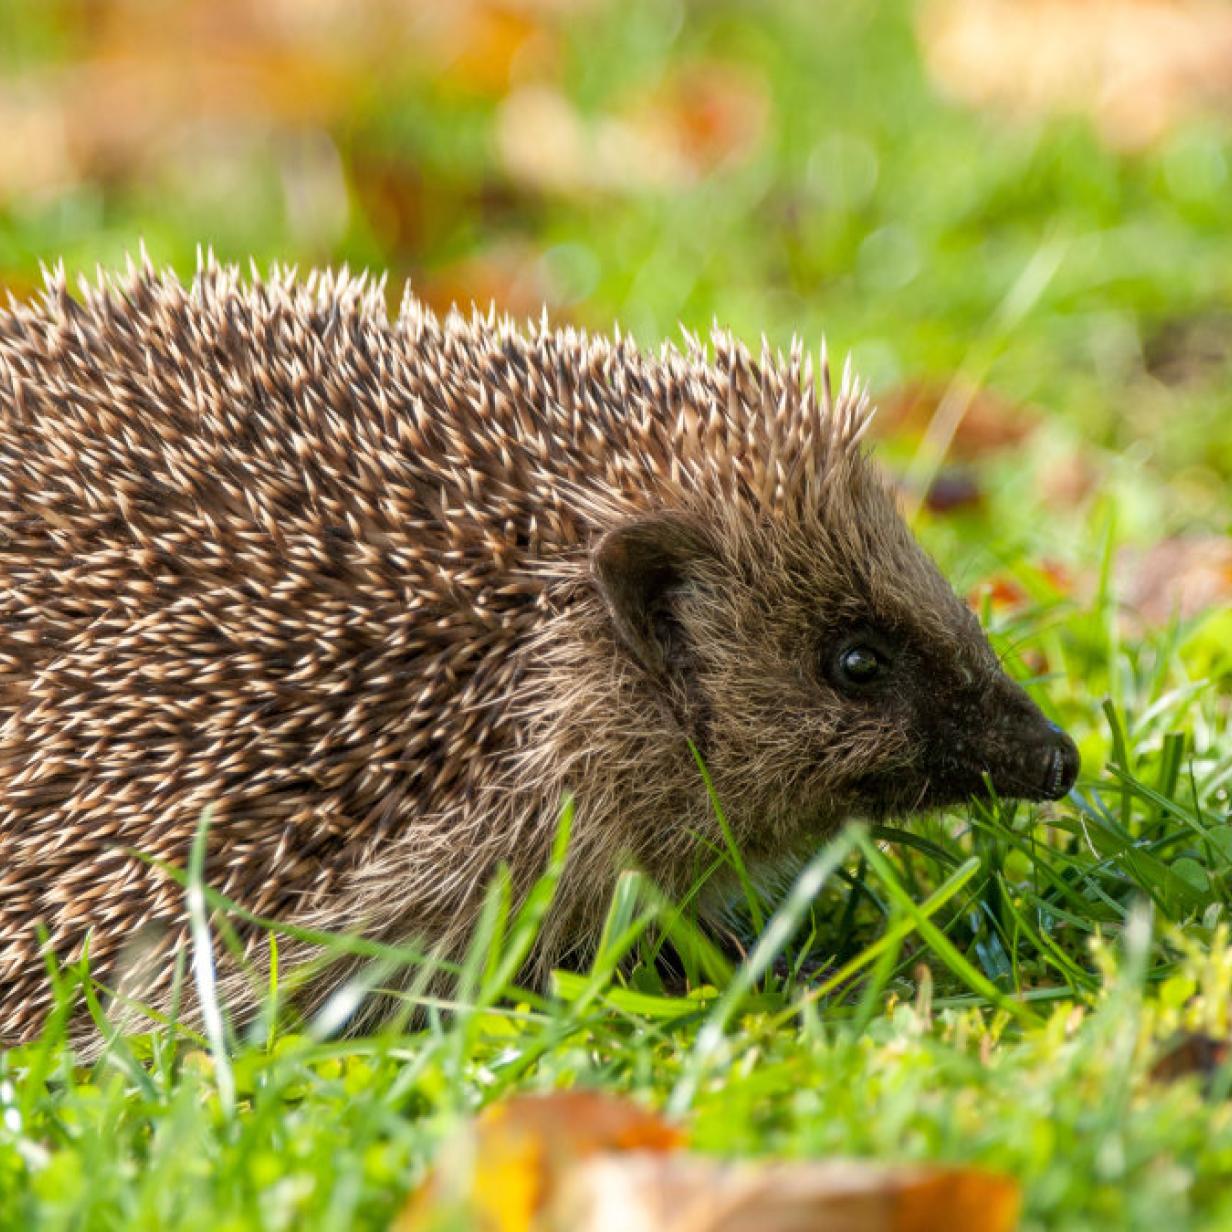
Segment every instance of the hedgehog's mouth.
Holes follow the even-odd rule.
[[[1032,740],[1015,740],[986,758],[956,757],[951,750],[938,756],[935,752],[907,771],[901,769],[865,776],[851,784],[850,793],[855,812],[873,822],[989,797],[1035,801],[1047,801],[1063,799],[1075,782],[1080,763],[1078,750],[1069,737],[1048,723],[1044,735]]]
[[[997,797],[1033,801],[1049,801],[1063,798],[1074,785],[1080,765],[1079,753],[1073,742],[1062,730],[1045,722],[1029,739],[1011,739],[984,759],[975,760],[939,758],[924,794],[924,802],[931,806],[957,803],[973,798]]]
[[[1008,754],[999,770],[990,773],[994,790],[1001,796],[1037,801],[1056,800],[1064,797],[1074,785],[1080,766],[1080,755],[1072,739],[1056,725],[1044,720]]]
[[[1067,772],[1064,755],[1059,748],[1054,748],[1050,754],[1046,774],[1045,799],[1057,799],[1064,795],[1068,789],[1065,785]]]

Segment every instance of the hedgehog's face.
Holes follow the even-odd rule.
[[[700,527],[678,517],[656,516],[609,533],[594,554],[595,571],[623,650],[633,656],[703,753],[722,797],[754,847],[763,838],[768,850],[852,816],[878,817],[961,801],[993,789],[1004,798],[1055,799],[1069,791],[1078,769],[1073,741],[1048,722],[1022,689],[1005,675],[971,612],[962,604],[912,538],[878,483],[860,494],[868,508],[838,531],[820,521],[788,532],[780,524],[747,533],[738,562],[722,551]]]
[[[853,622],[841,617],[826,625],[821,636],[820,665],[828,702],[854,726],[874,722],[896,752],[886,756],[869,740],[868,761],[844,778],[845,792],[855,812],[876,818],[959,802],[993,791],[1005,798],[1058,799],[1072,787],[1079,766],[1074,742],[1046,719],[1020,686],[1003,673],[975,618],[947,589],[936,596],[949,602],[932,610],[935,617],[943,612],[945,619],[921,622],[909,606],[870,602],[863,617]]]

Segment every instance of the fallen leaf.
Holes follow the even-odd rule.
[[[931,483],[925,496],[925,506],[933,513],[948,514],[964,510],[978,508],[984,504],[984,493],[979,479],[975,472],[969,469],[947,469],[938,474]]]
[[[1029,599],[1026,589],[1015,579],[1007,575],[999,574],[981,583],[969,593],[967,599],[969,606],[977,610],[986,602],[995,610],[1002,611],[1013,610],[1026,606]]]
[[[576,1090],[543,1095],[520,1096],[491,1106],[477,1118],[478,1133],[494,1138],[535,1138],[550,1151],[581,1158],[602,1150],[617,1151],[643,1150],[670,1151],[683,1145],[686,1137],[681,1130],[631,1101],[592,1091]]]
[[[1125,614],[1146,624],[1164,624],[1176,617],[1187,619],[1201,614],[1215,607],[1232,603],[1232,537],[1194,535],[1163,540],[1145,551],[1124,551],[1118,558],[1119,593]]]
[[[1152,143],[1185,118],[1201,110],[1232,105],[1232,8],[1219,0],[933,0],[922,8],[917,31],[929,72],[940,91],[975,106],[996,106],[1022,116],[1061,112],[1089,114],[1103,140],[1119,149],[1137,149]]]
[[[461,1211],[470,1215],[480,1232],[528,1232],[543,1227],[541,1217],[557,1201],[563,1177],[596,1152],[659,1152],[677,1149],[685,1140],[681,1130],[630,1101],[588,1091],[568,1091],[544,1095],[519,1096],[488,1107],[445,1148],[434,1174],[412,1198],[394,1227],[394,1232],[427,1232],[441,1225],[442,1216]]]
[[[527,83],[512,91],[502,103],[497,119],[497,141],[504,169],[515,182],[538,191],[574,196],[597,192],[621,194],[685,187],[719,170],[744,162],[757,149],[768,127],[770,105],[765,83],[745,70],[709,60],[683,68],[677,76],[624,105],[585,116],[557,86],[543,81]]]
[[[0,146],[0,202],[53,195],[78,182],[79,170],[70,145],[64,111],[55,89],[55,79],[50,75],[31,75],[0,84],[0,131],[5,134]]]
[[[459,6],[455,28],[451,35],[452,51],[436,76],[437,82],[461,87],[468,93],[500,97],[508,90],[515,65],[532,41],[546,39],[547,35],[527,12],[508,5],[474,4]]]
[[[494,302],[500,312],[523,318],[537,317],[545,304],[555,306],[555,297],[545,272],[542,252],[532,245],[508,239],[473,253],[463,259],[420,276],[416,283],[416,291],[424,301],[439,312],[446,312],[455,304],[466,314],[474,304],[483,312]]]
[[[83,179],[148,179],[185,145],[195,151],[202,130],[244,141],[282,130],[338,128],[386,74],[422,71],[442,80],[446,72],[474,74],[481,90],[503,75],[532,23],[497,4],[436,4],[431,0],[369,0],[361,5],[338,0],[276,0],[265,6],[239,0],[189,0],[175,4],[150,4],[143,0],[110,0],[94,5],[71,41],[73,53],[54,69],[0,85],[0,126],[13,157],[0,150],[0,199]]]
[[[1046,466],[1041,467],[1039,475],[1039,489],[1044,507],[1051,509],[1073,509],[1085,502],[1100,487],[1102,476],[1100,467],[1095,457],[1089,452],[1077,447],[1072,447],[1049,460]]]
[[[961,391],[962,413],[948,442],[947,454],[959,460],[973,460],[1020,445],[1034,430],[1039,420],[1036,413],[985,388]],[[882,437],[897,436],[918,440],[926,435],[951,389],[948,382],[920,379],[908,381],[878,396],[878,413],[874,421],[874,431]]]
[[[692,1155],[598,1155],[571,1176],[552,1223],[544,1226],[552,1232],[747,1232],[1009,1232],[1017,1226],[1020,1203],[1018,1186],[1008,1178],[974,1169],[882,1166],[861,1161],[730,1163]]]
[[[685,65],[657,92],[650,95],[635,120],[647,132],[660,127],[691,175],[696,177],[746,160],[756,151],[766,131],[770,109],[768,94],[763,81],[745,68],[712,60]]]
[[[463,1225],[485,1232],[815,1232],[1010,1232],[1017,1223],[1021,1195],[1013,1179],[975,1169],[926,1166],[886,1166],[864,1161],[782,1162],[729,1162],[680,1151],[682,1131],[625,1100],[585,1091],[518,1097],[490,1107],[446,1146],[431,1178],[411,1197],[393,1232],[426,1232]]]
[[[978,606],[986,596],[994,608],[1009,609],[1025,606],[1031,599],[1030,592],[1022,582],[1008,574],[1001,573],[995,575],[981,583],[971,592],[969,599],[973,606]],[[1080,583],[1087,580],[1075,577],[1063,562],[1047,558],[1033,564],[1040,581],[1045,583],[1055,596],[1069,596],[1080,590]]]
[[[1173,1039],[1151,1067],[1150,1076],[1156,1082],[1172,1082],[1191,1075],[1199,1075],[1208,1082],[1216,1071],[1226,1063],[1232,1053],[1232,1044],[1226,1039],[1221,1039],[1199,1032],[1187,1032]]]
[[[1232,358],[1232,313],[1211,312],[1171,318],[1162,322],[1149,332],[1143,342],[1143,360],[1146,371],[1162,383],[1172,386],[1192,385],[1220,374]]]

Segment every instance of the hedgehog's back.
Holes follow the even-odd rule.
[[[323,274],[242,284],[235,273],[208,266],[188,288],[145,269],[72,300],[57,280],[40,305],[0,315],[0,1039],[24,1032],[43,1003],[33,924],[44,922],[61,956],[70,956],[92,926],[91,958],[104,973],[140,923],[180,935],[183,892],[127,850],[183,865],[203,809],[213,810],[208,879],[252,911],[330,926],[364,920],[365,902],[334,910],[367,867],[385,872],[366,883],[388,916],[404,899],[450,912],[450,895],[472,893],[499,859],[533,864],[537,844],[517,828],[542,810],[529,799],[493,823],[488,802],[505,799],[509,766],[584,764],[595,732],[527,756],[527,679],[542,681],[543,630],[597,604],[588,575],[588,547],[617,521],[671,508],[735,526],[817,517],[867,422],[859,395],[833,402],[799,359],[754,362],[732,340],[649,358],[627,342],[452,314],[442,322],[410,299],[391,323],[381,288]],[[575,645],[555,662],[583,664],[592,647],[570,624]],[[389,869],[390,839],[398,844],[408,863]],[[603,715],[606,697],[587,697],[588,713]]]
[[[428,380],[446,352],[438,330],[419,346],[387,321],[379,293],[345,285],[240,287],[218,273],[184,291],[174,280],[138,275],[124,291],[93,293],[82,306],[54,287],[43,307],[0,315],[0,870],[0,1038],[13,1034],[40,1004],[43,975],[32,960],[35,921],[43,921],[64,958],[93,927],[96,969],[103,969],[140,923],[178,931],[183,893],[124,850],[183,864],[202,810],[214,812],[210,881],[260,914],[297,913],[328,897],[392,830],[440,812],[493,770],[512,741],[500,710],[484,703],[511,689],[519,637],[535,625],[538,582],[519,570],[527,537],[492,526],[489,495],[473,490],[465,459],[443,453],[441,416],[473,379],[465,369]]]

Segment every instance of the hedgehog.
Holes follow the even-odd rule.
[[[606,337],[474,311],[437,316],[408,291],[392,317],[383,282],[339,272],[244,274],[209,258],[187,285],[143,261],[69,294],[62,270],[52,272],[39,299],[0,311],[0,1041],[19,1042],[38,1030],[50,1003],[42,945],[67,962],[87,951],[92,978],[112,989],[135,938],[154,937],[142,1004],[167,1006],[175,950],[188,942],[182,869],[207,809],[206,880],[247,912],[300,928],[459,952],[498,869],[517,901],[548,866],[563,799],[574,802],[569,853],[525,976],[530,981],[592,948],[619,871],[638,866],[669,895],[685,895],[722,844],[714,799],[750,869],[775,870],[815,849],[849,818],[879,819],[959,803],[986,792],[1037,801],[1063,797],[1079,769],[1075,746],[1005,672],[973,615],[910,534],[891,486],[864,452],[871,404],[847,369],[838,391],[801,345],[755,354],[725,331],[648,353],[617,331]],[[252,982],[221,971],[235,1014],[256,1012]],[[301,994],[318,1006],[339,979],[325,964]],[[268,944],[248,936],[248,964],[262,971]]]

